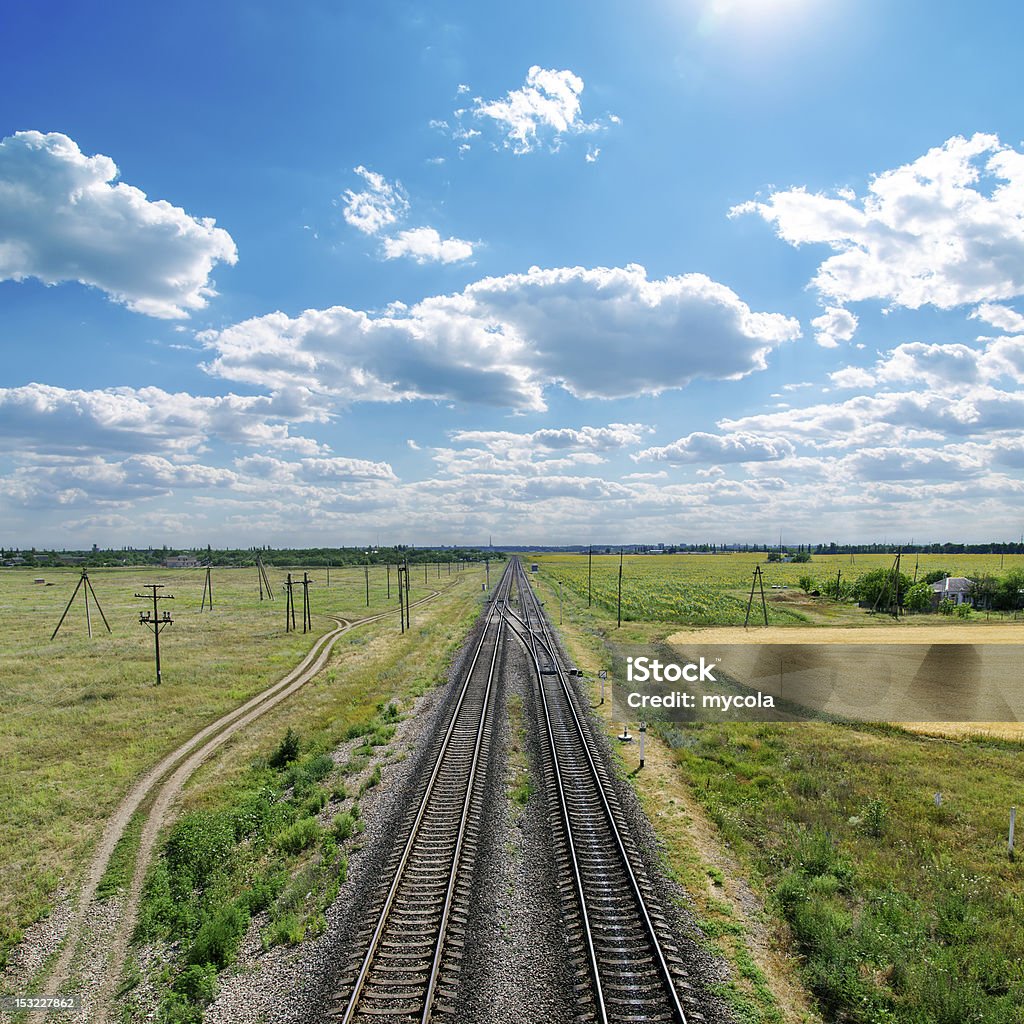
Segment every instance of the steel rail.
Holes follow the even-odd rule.
[[[546,700],[543,694],[543,681],[533,631],[528,622],[509,610],[509,614],[513,616],[524,625],[533,642],[529,644],[513,629],[523,642],[532,658],[538,679],[538,688],[541,693],[546,728],[555,770],[553,779],[557,789],[562,822],[567,834],[567,845],[572,871],[572,878],[581,913],[581,923],[589,966],[595,988],[595,1005],[599,1024],[607,1024],[608,1018],[595,947],[583,884],[582,873],[577,859],[574,835],[569,813],[552,725]],[[518,560],[514,560],[517,571],[517,589],[521,594],[524,587],[530,589],[524,573],[521,582],[518,577],[521,571]],[[524,595],[522,602],[524,614],[528,617],[527,603]]]
[[[645,927],[656,964],[671,998],[671,1007],[680,1024],[686,1024],[686,1018],[675,983],[626,848],[591,751],[591,744],[577,711],[544,616],[539,607],[539,600],[532,590],[520,563],[516,559],[517,589],[530,595],[523,603],[523,612],[529,620],[528,604],[533,602],[542,633],[539,638],[529,622],[525,622],[535,648],[538,641],[544,648],[553,665],[579,735],[582,741],[582,745],[608,824]],[[549,738],[554,752],[547,701],[538,659],[534,653],[534,660],[538,675],[538,685],[548,725]],[[559,779],[559,795],[563,798],[564,790]],[[563,816],[567,818],[568,810],[563,806]],[[560,771],[555,754],[556,772]],[[581,906],[585,918],[585,906]]]
[[[491,660],[474,750],[473,761],[460,821],[456,848],[452,859],[449,884],[446,891],[444,906],[428,983],[428,997],[424,1001],[421,1020],[425,1024],[429,1023],[444,947],[444,935],[454,894],[457,871],[469,812],[482,738],[487,719],[487,711],[503,623],[502,606],[507,600],[513,574],[509,565],[488,610],[486,622],[464,680],[455,708],[442,742],[382,909],[340,1023],[350,1024],[358,1011],[359,1003],[386,928],[437,782],[445,761],[478,662],[492,627],[496,623],[495,645]]]

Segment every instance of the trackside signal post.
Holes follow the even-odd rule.
[[[137,593],[135,597],[153,601],[153,610],[139,613],[139,623],[148,626],[154,633],[155,648],[156,686],[161,684],[161,663],[159,637],[161,630],[174,623],[169,611],[159,612],[158,607],[158,601],[162,599],[174,599],[172,595],[158,595],[157,590],[163,589],[163,585],[155,584],[144,585],[144,589],[152,591],[150,595]]]

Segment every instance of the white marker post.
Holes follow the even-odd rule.
[[[1010,808],[1010,818],[1008,842],[1008,852],[1012,857],[1014,850],[1015,826],[1016,813],[1017,808],[1014,806]]]

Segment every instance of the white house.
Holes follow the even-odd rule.
[[[954,605],[973,604],[972,592],[975,585],[974,581],[964,577],[947,577],[930,585],[933,595],[933,603],[937,605],[945,600],[951,601]]]

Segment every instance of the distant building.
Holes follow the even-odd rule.
[[[193,555],[179,555],[166,558],[163,562],[164,567],[169,568],[194,568],[199,566],[199,562]]]
[[[933,606],[937,606],[945,600],[951,601],[954,605],[973,604],[973,593],[975,581],[962,577],[946,577],[946,578],[931,584]]]

